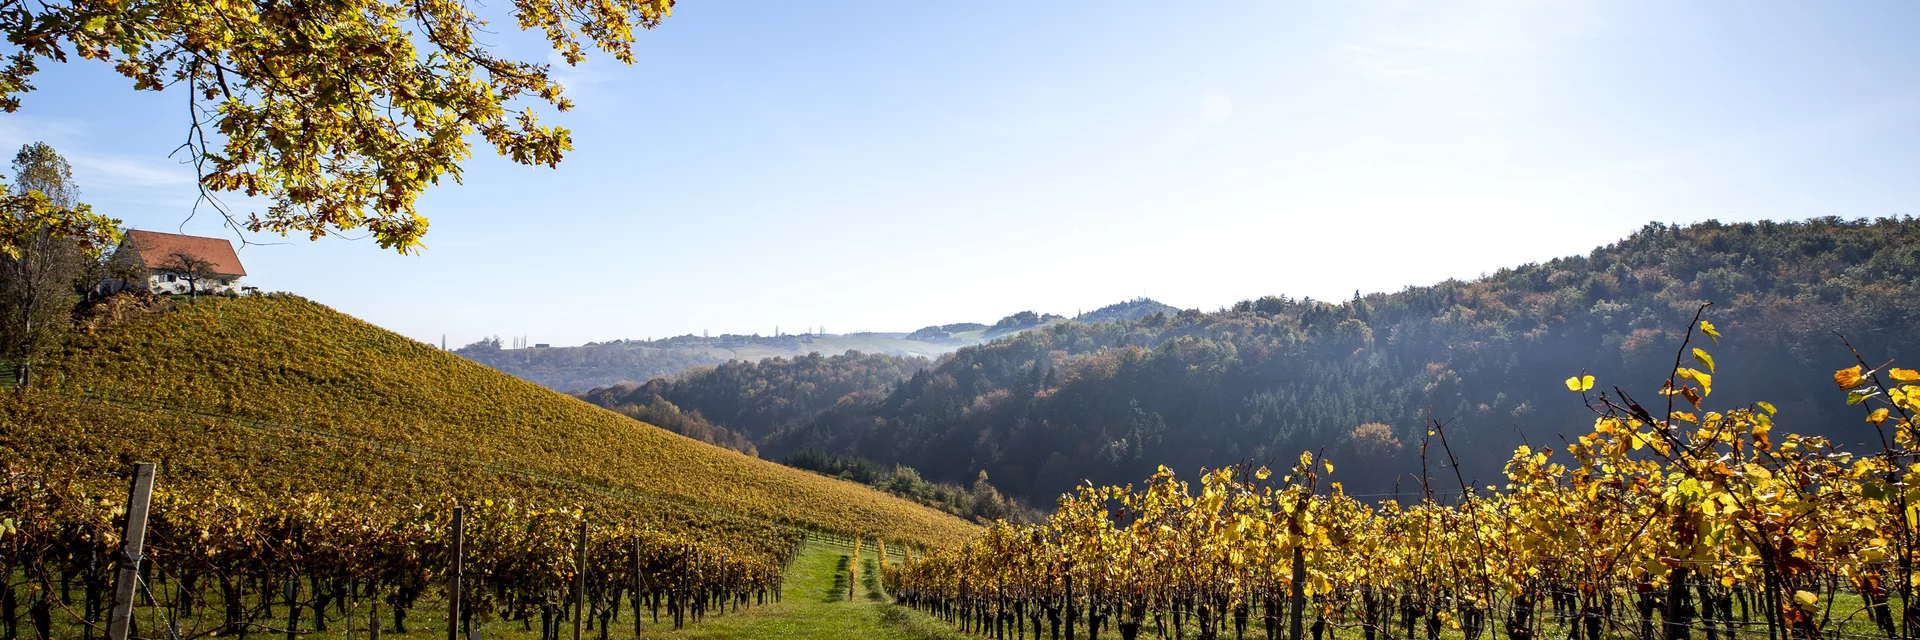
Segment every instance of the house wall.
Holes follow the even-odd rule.
[[[148,288],[151,292],[161,294],[186,294],[190,293],[189,282],[184,278],[179,277],[176,272],[156,270],[148,278]],[[205,294],[217,294],[239,289],[244,286],[243,278],[235,277],[223,277],[219,278],[202,278],[198,285],[199,292]],[[173,276],[175,280],[168,282],[168,276]]]

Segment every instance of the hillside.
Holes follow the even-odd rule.
[[[1096,323],[1134,320],[1158,313],[1170,315],[1179,313],[1181,309],[1144,297],[1110,305],[1076,315],[1072,321],[1083,323]]]
[[[623,384],[595,389],[576,395],[585,401],[693,438],[750,453],[756,441],[775,431],[803,423],[851,394],[879,393],[933,364],[924,357],[903,357],[850,351],[842,355],[824,356],[816,353],[789,358],[775,357],[756,361],[735,360],[716,366],[692,368],[676,376],[655,378],[641,384]]]
[[[608,341],[570,347],[504,349],[499,339],[482,340],[455,350],[458,355],[559,391],[576,392],[669,376],[694,367],[718,365],[732,361],[755,362],[769,358],[803,356],[810,353],[837,354],[854,351],[908,358],[935,358],[962,348],[1068,320],[1062,316],[1025,311],[1004,317],[993,324],[956,323],[926,327],[909,333],[868,332],[841,334],[724,335],[711,337],[688,335],[660,339]],[[1141,299],[1112,305],[1086,315],[1087,321],[1130,319],[1167,306]]]
[[[1706,318],[1721,327],[1715,395],[1768,400],[1779,408],[1784,428],[1856,445],[1875,438],[1858,413],[1836,403],[1823,373],[1853,362],[1834,332],[1844,333],[1874,363],[1920,353],[1920,224],[1911,218],[1849,221],[1825,218],[1797,223],[1650,225],[1628,238],[1582,255],[1511,268],[1474,281],[1450,281],[1336,302],[1268,296],[1213,313],[1190,311],[1101,324],[1061,323],[959,352],[886,394],[839,405],[807,424],[761,440],[762,456],[812,449],[915,467],[930,480],[965,482],[984,470],[1007,493],[1041,504],[1082,481],[1117,485],[1150,475],[1162,463],[1188,473],[1197,467],[1291,459],[1304,450],[1322,450],[1345,463],[1333,478],[1358,492],[1384,493],[1416,486],[1424,418],[1446,420],[1468,481],[1498,478],[1507,453],[1519,442],[1558,446],[1561,434],[1584,434],[1593,416],[1560,382],[1584,370],[1646,398],[1657,398],[1683,330],[1700,304],[1712,301]]]
[[[80,335],[44,366],[38,391],[0,404],[0,450],[41,466],[116,472],[131,460],[157,460],[166,486],[208,486],[257,497],[312,492],[370,495],[387,500],[512,499],[551,506],[583,505],[591,517],[638,522],[656,527],[756,540],[780,539],[772,533],[804,528],[938,545],[961,540],[974,529],[962,521],[848,482],[799,471],[671,434],[400,336],[296,296],[276,295],[227,300],[208,298]]]

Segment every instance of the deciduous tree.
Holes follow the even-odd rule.
[[[418,194],[444,177],[460,180],[460,162],[471,156],[469,136],[478,133],[502,155],[522,164],[555,165],[571,145],[567,130],[545,125],[521,102],[542,102],[562,112],[571,106],[547,64],[514,58],[478,39],[488,27],[480,3],[466,0],[350,0],[318,3],[269,0],[0,0],[0,30],[16,50],[0,68],[0,110],[18,110],[42,62],[78,58],[112,64],[138,90],[183,89],[190,106],[182,148],[196,169],[203,198],[237,226],[250,230],[320,236],[340,231],[365,230],[384,247],[406,253],[418,249],[429,224],[414,208]],[[673,0],[514,0],[509,13],[519,29],[538,31],[569,66],[583,61],[590,46],[631,65],[635,27],[650,28],[668,15]],[[272,203],[261,212],[236,212],[212,197],[213,192],[236,192]]]
[[[118,221],[92,212],[89,206],[77,202],[78,188],[72,183],[70,165],[48,145],[37,143],[24,146],[12,162],[16,181],[10,189],[0,182],[0,187],[0,264],[0,355],[14,366],[18,390],[29,388],[32,363],[57,344],[71,324],[70,316],[77,297],[76,281],[92,271],[89,267],[119,236]]]
[[[216,277],[212,263],[189,252],[177,251],[168,255],[163,263],[163,268],[176,272],[180,278],[186,280],[189,286],[190,299],[197,298],[198,284],[201,280]]]

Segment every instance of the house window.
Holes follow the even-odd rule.
[[[172,274],[168,274],[166,277],[166,281],[170,283],[176,281],[176,275]]]

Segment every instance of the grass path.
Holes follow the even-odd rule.
[[[752,640],[769,639],[824,640],[957,640],[965,637],[926,615],[890,604],[884,596],[862,585],[855,600],[847,600],[847,578],[843,569],[852,549],[813,539],[807,544],[785,577],[783,601],[704,621],[679,631],[651,632],[646,637],[679,640]],[[877,561],[877,555],[871,547],[861,550],[863,560]]]
[[[708,618],[678,631],[670,630],[670,619],[663,610],[663,626],[647,621],[642,632],[644,640],[974,640],[921,613],[895,605],[875,589],[877,582],[862,585],[849,601],[845,568],[852,550],[847,544],[817,538],[809,541],[786,574],[781,601]],[[408,633],[384,632],[382,640],[445,640],[444,611],[437,602],[425,602],[408,613]],[[525,622],[494,619],[482,625],[480,637],[484,640],[535,640],[541,636]],[[302,631],[302,640],[367,640],[362,623],[360,633],[349,636],[345,619],[333,619],[328,632]],[[611,626],[613,640],[632,640],[631,609]],[[55,638],[70,640],[81,637],[78,627],[61,615],[55,630]],[[193,628],[208,630],[217,618],[213,600]],[[262,632],[240,637],[252,640],[279,640],[280,633]],[[862,565],[879,560],[872,545],[862,549]],[[144,618],[139,622],[147,628],[164,629],[159,619]],[[583,640],[598,640],[601,632],[597,629],[584,629]],[[560,639],[571,639],[571,623],[561,622]],[[22,637],[33,635],[23,619]],[[355,620],[364,621],[364,609],[357,609]],[[267,618],[262,624],[273,625],[277,621]]]

